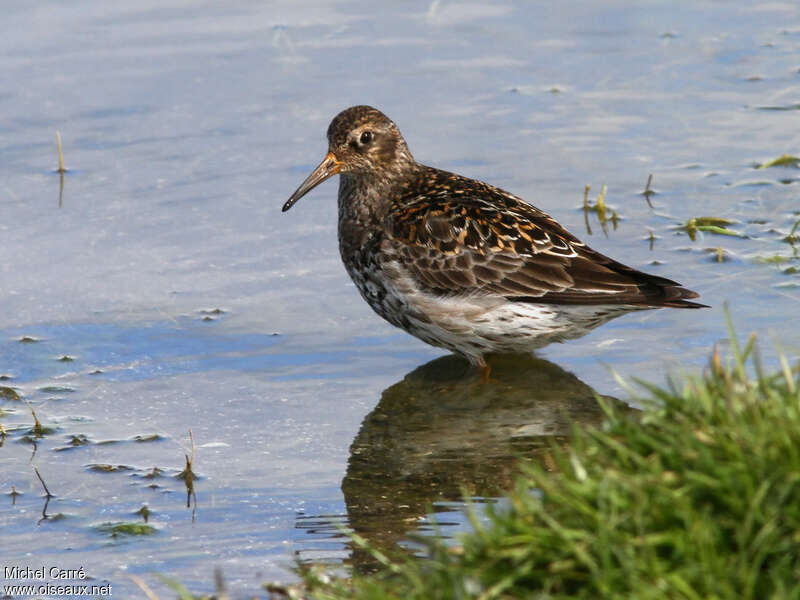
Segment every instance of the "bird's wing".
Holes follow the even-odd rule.
[[[438,295],[498,295],[517,301],[574,304],[629,304],[651,306],[686,306],[695,304],[684,300],[698,295],[667,279],[646,274],[617,262],[589,248],[545,213],[514,196],[486,184],[432,169],[421,192],[419,185],[409,186],[416,192],[396,200],[385,221],[385,248],[422,289]]]

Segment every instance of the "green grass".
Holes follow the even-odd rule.
[[[753,338],[743,349],[732,342],[733,358],[724,366],[715,352],[705,375],[663,388],[645,384],[644,411],[641,415],[622,414],[608,406],[606,423],[598,429],[574,429],[568,448],[554,445],[555,473],[533,463],[525,465],[510,495],[510,508],[488,509],[488,523],[473,518],[474,532],[463,536],[457,547],[435,540],[427,540],[427,558],[391,558],[372,550],[385,569],[377,575],[333,579],[314,569],[304,571],[305,597],[327,599],[542,598],[730,599],[745,600],[800,598],[800,382],[785,358],[777,374],[762,374]]]

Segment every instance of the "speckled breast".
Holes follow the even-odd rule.
[[[382,267],[385,261],[380,248],[380,236],[370,235],[359,248],[340,243],[340,251],[343,262],[348,273],[364,299],[374,311],[393,325],[409,330],[410,325],[406,315],[408,307],[404,299],[399,296],[387,274]]]

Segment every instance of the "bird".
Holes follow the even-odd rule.
[[[487,183],[416,162],[396,124],[375,107],[360,105],[345,109],[333,118],[327,130],[328,154],[282,206],[283,213],[322,182],[338,174],[338,236],[340,255],[348,273],[367,304],[389,323],[434,346],[462,355],[488,378],[487,354],[527,354],[548,344],[578,338],[611,319],[632,311],[665,307],[697,309],[707,306],[688,300],[700,295],[669,279],[637,270],[593,250],[543,211],[508,192]]]

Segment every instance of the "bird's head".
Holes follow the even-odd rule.
[[[396,124],[378,110],[369,106],[360,105],[348,108],[341,112],[332,120],[327,131],[328,143],[328,154],[285,203],[282,210],[286,211],[313,188],[332,176],[338,174],[350,174],[357,176],[389,180],[401,174],[415,163]]]

